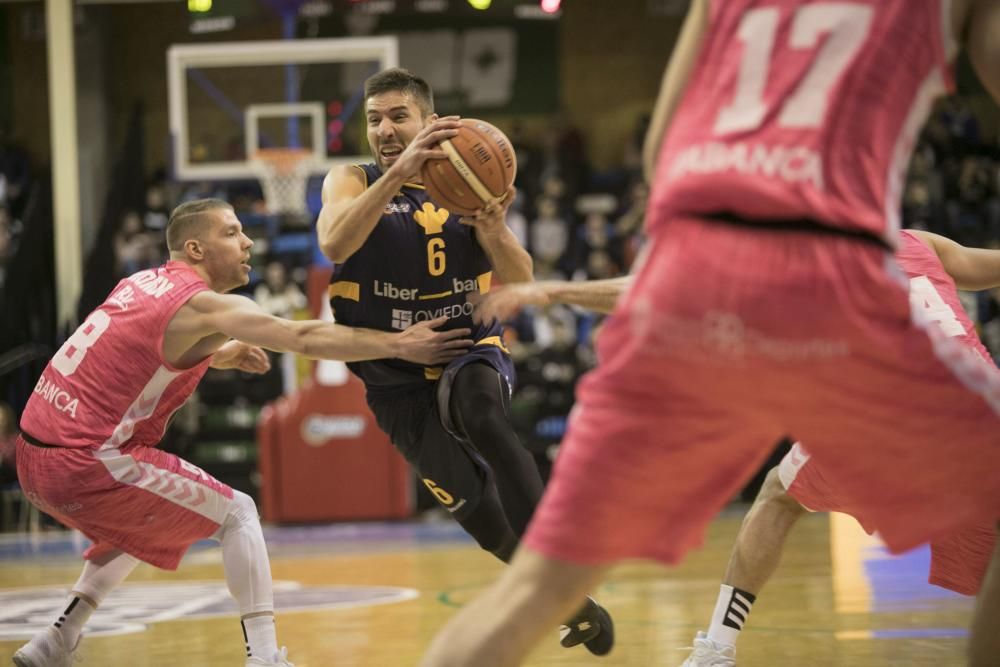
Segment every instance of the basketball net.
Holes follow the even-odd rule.
[[[315,159],[311,150],[297,148],[269,148],[256,151],[249,162],[261,185],[268,212],[274,214],[292,214],[303,216],[308,213],[306,194],[308,179]]]

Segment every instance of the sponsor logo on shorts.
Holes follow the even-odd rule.
[[[300,431],[304,441],[311,446],[316,447],[322,446],[332,439],[350,439],[359,437],[365,432],[366,421],[364,417],[359,415],[327,415],[311,414],[303,420]]]
[[[847,357],[852,353],[847,340],[832,338],[786,338],[769,331],[765,332],[748,325],[739,314],[719,311],[709,311],[699,318],[678,317],[667,313],[657,312],[650,300],[644,297],[637,297],[630,314],[630,325],[634,336],[645,343],[651,354],[666,354],[672,356],[698,355],[708,361],[727,363],[737,360],[763,358],[779,362],[797,362],[807,360]]]
[[[127,634],[145,631],[150,623],[179,619],[206,618],[238,615],[238,608],[222,581],[204,582],[179,581],[122,585],[108,596],[88,622],[86,632],[89,637]],[[320,611],[397,603],[418,597],[417,591],[407,588],[380,586],[335,586],[313,587],[287,581],[275,581],[274,586],[275,607],[283,612],[311,610]],[[28,638],[51,624],[53,613],[64,607],[70,589],[58,587],[22,588],[0,592],[0,640],[7,641]]]

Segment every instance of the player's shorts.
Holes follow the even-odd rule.
[[[931,558],[929,582],[965,595],[977,595],[992,555],[997,536],[996,522],[989,521],[963,528],[951,535],[935,539],[931,543]],[[871,523],[866,517],[862,508],[849,506],[850,499],[841,496],[825,477],[820,467],[811,461],[810,454],[797,442],[778,465],[778,477],[789,495],[809,511],[840,512],[853,516],[869,534],[875,532]]]
[[[790,432],[803,440],[831,483],[852,506],[860,509],[893,551],[900,551],[1000,516],[1000,418],[1000,392],[995,371],[931,325],[912,321],[906,280],[888,250],[858,239],[805,231],[755,229],[687,219],[663,225],[652,240],[635,281],[605,325],[598,342],[599,366],[578,384],[578,400],[548,488],[526,536],[526,544],[548,557],[585,564],[610,563],[629,558],[650,558],[672,563],[701,543],[705,526],[763,463],[777,439]]]
[[[477,506],[492,475],[489,465],[471,445],[460,437],[452,419],[446,412],[453,382],[459,370],[471,363],[485,363],[493,367],[510,386],[513,371],[509,356],[498,351],[477,348],[448,365],[438,381],[406,393],[390,396],[367,394],[367,400],[379,426],[414,469],[441,505],[460,521]]]
[[[88,560],[119,549],[156,567],[174,571],[191,543],[214,536],[225,518],[233,497],[232,489],[179,457],[151,447],[135,446],[99,451],[94,449],[42,446],[18,438],[16,459],[20,484],[27,498],[41,510],[67,526],[78,530],[94,543],[83,555]]]

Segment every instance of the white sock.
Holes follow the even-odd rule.
[[[79,596],[71,595],[68,600],[67,607],[63,610],[54,624],[57,631],[62,636],[65,646],[70,649],[74,648],[82,632],[83,627],[96,608]]]
[[[724,584],[720,586],[720,591],[707,635],[709,639],[717,643],[735,647],[739,635],[747,619],[756,596],[746,591]]]
[[[274,613],[273,592],[268,553],[254,501],[244,493],[235,491],[229,510],[219,530],[213,537],[221,542],[225,577],[230,592],[237,602],[241,616],[247,616],[259,613]]]
[[[255,656],[269,660],[274,659],[278,652],[276,637],[275,622],[273,615],[263,615],[241,620],[248,657]]]
[[[65,645],[70,648],[75,646],[85,624],[96,609],[108,594],[124,581],[139,563],[137,559],[120,551],[114,551],[93,560],[86,561],[84,568],[70,595],[67,606],[54,625],[63,638]]]
[[[266,546],[254,502],[248,495],[236,490],[227,515],[215,536],[222,544],[224,570],[228,587],[239,606],[248,656],[257,656],[271,661],[278,652],[275,629],[272,580]]]

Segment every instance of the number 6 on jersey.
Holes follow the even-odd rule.
[[[445,242],[444,238],[437,237],[427,240],[427,250],[428,270],[430,275],[435,276],[439,276],[443,274],[446,268]]]

